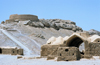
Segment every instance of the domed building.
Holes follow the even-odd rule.
[[[78,60],[82,58],[92,58],[92,56],[100,56],[100,49],[99,51],[100,47],[100,36],[96,35],[94,35],[90,36],[89,33],[85,32],[81,32],[77,33],[74,33],[70,36],[65,36],[67,37],[65,41],[64,37],[62,41],[62,37],[60,41],[61,42],[57,42],[58,41],[59,41],[56,37],[56,40],[54,42],[56,41],[56,43],[57,44],[47,44],[42,46],[41,49],[41,56],[47,56],[47,59],[55,59],[55,57],[57,61],[67,61],[74,60]],[[85,47],[84,51],[82,52],[79,51],[79,46],[83,43],[84,43],[84,47]]]

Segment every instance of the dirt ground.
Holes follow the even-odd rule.
[[[91,60],[87,59],[82,59],[79,61],[61,61],[57,62],[59,61],[49,60],[44,59],[46,58],[36,59],[27,59],[29,58],[25,59],[21,58],[22,59],[17,59],[17,56],[5,55],[0,55],[0,65],[100,65],[100,59],[89,59]]]

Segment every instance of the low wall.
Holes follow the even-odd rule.
[[[10,15],[9,20],[4,21],[7,23],[14,22],[16,22],[16,20],[19,21],[31,20],[32,21],[38,21],[38,16],[34,15],[21,15],[13,14],[15,15]]]
[[[85,47],[85,53],[84,57],[87,58],[91,58],[93,56],[100,56],[100,43],[87,43],[89,44],[85,44],[86,49]]]
[[[11,48],[0,48],[0,54],[4,54],[17,55],[23,55],[23,49]]]
[[[38,20],[38,16],[34,15],[20,15],[14,14],[16,15],[10,15],[10,18],[8,19],[15,20],[17,19],[23,21],[24,20],[28,20],[37,21]]]

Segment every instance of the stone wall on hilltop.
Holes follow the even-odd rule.
[[[34,15],[21,15],[13,14],[15,15],[10,15],[9,20],[6,20],[6,23],[17,21],[21,21],[28,20],[34,21],[38,21],[38,16]]]

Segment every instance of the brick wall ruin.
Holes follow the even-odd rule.
[[[60,47],[58,48],[57,57],[57,61],[65,61],[78,60],[81,58],[81,55],[78,48],[76,47]]]
[[[0,54],[4,54],[17,55],[23,55],[23,49],[14,48],[10,47],[11,48],[4,47],[0,47]]]
[[[47,58],[47,60],[54,59],[58,61],[67,61],[78,60],[82,58],[92,58],[94,56],[100,56],[100,49],[99,51],[100,47],[100,41],[99,43],[100,39],[100,36],[95,35],[91,36],[89,36],[89,34],[85,32],[80,32],[82,33],[75,33],[70,36],[69,36],[67,40],[62,40],[63,43],[62,44],[59,42],[55,44],[53,44],[54,41],[50,44],[49,45],[50,41],[46,44],[41,47],[41,56],[46,56]],[[83,52],[81,52],[79,51],[79,47],[81,43],[84,43],[85,48]],[[57,42],[57,39],[56,40]]]
[[[43,45],[41,48],[41,56],[50,56],[48,55],[56,56],[57,54],[57,49],[60,47],[64,47],[66,45]]]
[[[87,55],[89,59],[90,58],[93,56],[100,56],[100,43],[95,43],[91,42],[93,43],[89,43],[85,45],[86,49],[85,47],[85,57],[87,57]]]

